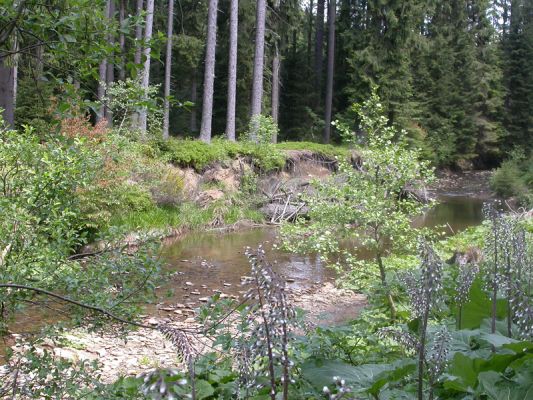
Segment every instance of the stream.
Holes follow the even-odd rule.
[[[244,256],[244,250],[248,246],[254,249],[260,244],[264,246],[269,260],[275,260],[274,269],[284,277],[289,288],[303,294],[328,282],[333,282],[335,278],[334,272],[324,266],[316,256],[291,254],[275,247],[277,230],[274,226],[229,232],[217,233],[202,232],[190,233],[181,238],[166,241],[161,250],[161,257],[167,271],[171,273],[171,279],[158,290],[158,302],[146,305],[145,312],[147,316],[158,318],[166,318],[170,315],[177,320],[192,319],[191,311],[217,292],[223,297],[239,297],[247,288],[242,286],[240,281],[250,274],[248,259]],[[443,226],[447,234],[457,233],[469,227],[480,224],[483,219],[482,208],[485,200],[461,195],[439,194],[439,204],[414,220],[413,225],[429,227]],[[58,320],[58,315],[54,312],[40,309],[37,313],[34,307],[28,307],[17,315],[16,319],[10,326],[10,331],[19,334],[35,333],[44,325]],[[340,307],[336,307],[336,311],[327,315],[327,324],[337,324],[353,317]],[[0,365],[4,361],[5,349],[14,342],[4,337],[4,342],[0,342]]]

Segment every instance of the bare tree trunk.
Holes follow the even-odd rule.
[[[205,60],[204,85],[202,111],[202,119],[200,133],[200,139],[205,142],[209,143],[211,139],[213,104],[214,81],[215,67],[216,44],[217,28],[217,14],[218,0],[209,0],[208,13],[207,38],[207,44]]]
[[[13,45],[14,54],[13,57],[13,64],[12,68],[13,72],[13,109],[15,114],[17,100],[18,78],[18,74],[19,68],[18,70],[19,56],[18,52],[19,50],[19,45],[18,36],[16,35],[14,36]],[[14,118],[13,119],[13,125],[14,123]]]
[[[167,37],[165,71],[164,96],[164,108],[163,131],[163,139],[166,140],[169,138],[169,119],[170,103],[169,99],[170,93],[171,75],[172,53],[173,20],[174,18],[174,0],[168,0],[168,14]]]
[[[43,60],[44,58],[44,45],[40,45],[36,47],[35,62],[35,78],[39,80],[39,82],[42,77],[44,68]]]
[[[1,57],[5,55],[0,53],[0,109],[3,109],[2,115],[5,122],[9,127],[14,127],[15,96],[16,84],[16,78],[17,72],[11,60],[13,56],[9,57]]]
[[[142,37],[143,31],[141,23],[137,23],[135,30],[135,49],[134,62],[137,66],[141,63],[142,49]],[[139,22],[143,11],[143,7],[144,1],[142,0],[137,0],[136,9],[136,15],[139,19]]]
[[[266,9],[266,0],[257,0],[256,3],[257,10],[256,11],[256,26],[255,49],[253,73],[252,95],[251,108],[251,114],[252,118],[260,115],[262,110],[263,82],[264,60],[265,31]],[[252,132],[252,139],[255,140],[255,132]]]
[[[325,116],[325,123],[323,135],[323,139],[324,143],[329,143],[331,134],[332,103],[333,95],[334,62],[335,50],[335,30],[336,8],[336,0],[329,0],[328,21],[328,53],[327,76],[326,93]]]
[[[107,87],[114,82],[115,78],[114,73],[114,63],[109,61],[108,58],[107,63],[106,79]],[[111,23],[113,20],[115,9],[115,0],[108,0],[107,16],[107,20]],[[111,127],[113,122],[113,117],[110,109],[106,107],[104,114],[107,120],[109,128]],[[110,33],[108,37],[108,41],[110,45],[113,45],[115,40],[113,33]]]
[[[228,91],[227,110],[226,133],[227,139],[234,142],[236,139],[235,129],[236,109],[236,92],[237,70],[238,31],[238,0],[231,0],[230,9],[230,42],[229,55],[228,78]]]
[[[323,53],[324,31],[324,18],[325,0],[317,0],[317,14],[316,18],[315,39],[315,56],[314,60],[315,90],[317,94],[317,104],[321,104],[321,87],[323,68]]]
[[[281,60],[279,47],[278,43],[277,38],[275,38],[274,49],[274,54],[272,62],[272,77],[271,100],[271,114],[273,121],[277,124],[279,120],[279,110],[280,88],[280,76]],[[280,0],[276,0],[274,3],[274,9],[277,16],[280,12]],[[273,143],[277,143],[277,138],[275,134],[271,139]],[[279,28],[279,21],[277,24],[277,28]]]
[[[120,57],[119,76],[119,81],[124,81],[126,77],[125,63],[125,35],[122,31],[123,26],[125,18],[126,7],[125,0],[120,0],[119,7],[119,26],[121,30],[119,36]]]
[[[307,37],[307,61],[309,68],[311,64],[312,44],[313,22],[313,9],[314,1],[310,0],[309,9],[309,16],[308,14],[309,19]]]
[[[276,42],[275,48],[275,52],[272,63],[272,91],[271,95],[272,97],[271,101],[272,115],[273,120],[277,124],[279,120],[279,110],[280,88],[280,71],[281,61],[279,49]],[[272,139],[273,143],[277,143],[277,137],[274,136]]]
[[[98,122],[105,118],[105,104],[104,106],[103,101],[105,94],[105,83],[107,79],[107,58],[104,58],[99,65],[99,81],[97,91],[97,99],[101,104],[96,116],[96,121]]]
[[[190,120],[190,130],[192,134],[198,131],[197,122],[197,102],[198,98],[197,83],[197,69],[195,68],[192,74],[191,89],[191,102],[194,104],[191,111]]]
[[[145,46],[143,50],[143,54],[145,58],[142,79],[142,87],[145,91],[145,96],[147,96],[147,92],[149,84],[150,72],[151,50],[150,43],[152,36],[153,17],[154,11],[154,0],[147,0],[146,19],[144,40],[145,42]],[[147,108],[143,107],[139,114],[139,128],[142,132],[146,132],[147,128]]]
[[[105,96],[106,89],[106,85],[108,82],[108,77],[109,73],[108,68],[108,62],[107,57],[100,62],[99,67],[99,79],[97,91],[97,99],[101,104],[96,116],[96,121],[99,122],[107,117],[106,114],[106,107],[103,101]],[[105,16],[108,20],[112,9],[112,0],[107,0],[105,12]],[[107,39],[109,40],[109,36]]]

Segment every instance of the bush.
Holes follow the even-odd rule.
[[[510,158],[502,163],[500,167],[494,172],[491,178],[491,186],[500,196],[509,197],[516,197],[521,205],[528,207],[533,206],[533,154],[527,157],[521,152],[513,152]]]
[[[260,145],[272,143],[273,138],[278,136],[279,132],[279,129],[276,123],[271,116],[260,115],[256,115],[251,118],[248,129],[244,134],[244,141],[249,141]]]

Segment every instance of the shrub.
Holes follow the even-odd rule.
[[[272,143],[273,138],[278,136],[279,130],[278,126],[271,116],[257,115],[252,117],[249,124],[248,129],[244,134],[243,140],[251,142],[258,144],[265,144]]]
[[[511,157],[502,163],[500,167],[494,172],[491,178],[491,186],[500,196],[509,197],[515,196],[521,205],[528,206],[533,206],[533,176],[533,154],[527,157],[521,152],[517,151],[512,153]]]

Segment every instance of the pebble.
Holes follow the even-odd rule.
[[[210,297],[202,297],[198,299],[200,300],[198,301],[204,302],[208,302],[209,298]]]
[[[233,284],[229,283],[224,282],[223,285],[227,287],[232,286],[232,285]]]
[[[191,282],[188,281],[184,283],[186,284],[184,285],[188,286],[192,286],[195,285]]]
[[[193,295],[199,295],[202,294],[198,291],[191,291],[190,293]]]

